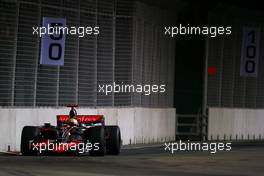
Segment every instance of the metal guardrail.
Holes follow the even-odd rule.
[[[197,141],[197,139],[202,140],[206,139],[207,135],[207,117],[206,115],[198,114],[177,114],[176,133],[177,138],[191,139],[195,138]]]

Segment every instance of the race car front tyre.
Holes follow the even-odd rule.
[[[113,155],[117,155],[120,154],[121,142],[121,135],[120,128],[117,126],[106,126],[106,132],[109,136],[110,137],[106,140],[106,144],[107,154]]]
[[[31,143],[32,140],[36,139],[40,132],[40,129],[38,127],[30,126],[25,126],[22,131],[21,138],[21,145],[20,147],[22,155],[29,156],[35,155],[39,152],[37,151],[32,150]]]
[[[105,148],[104,131],[104,127],[102,126],[95,126],[97,127],[93,127],[89,128],[87,133],[85,133],[89,136],[87,137],[89,141],[92,145],[92,147],[90,151],[89,152],[91,156],[104,156],[105,152]]]

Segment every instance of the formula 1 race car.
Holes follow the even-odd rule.
[[[72,154],[77,155],[84,154],[88,153],[93,156],[103,156],[106,154],[118,155],[120,153],[121,143],[121,135],[120,130],[118,126],[105,126],[104,121],[104,115],[78,115],[75,108],[79,105],[69,105],[66,107],[71,107],[69,115],[57,115],[57,126],[52,126],[50,123],[46,123],[42,126],[25,126],[22,131],[21,140],[21,151],[22,155],[38,155],[61,154]]]

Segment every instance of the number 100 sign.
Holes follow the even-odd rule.
[[[260,29],[258,28],[248,27],[244,27],[243,30],[243,40],[241,52],[241,57],[240,72],[240,76],[253,77],[257,77],[258,72],[259,54],[259,49],[260,33]]]
[[[50,29],[53,29],[51,28],[62,26],[60,27],[65,27],[66,25],[66,20],[65,18],[61,18],[43,17],[42,25],[45,29],[45,33],[46,34],[42,35],[41,42],[40,64],[53,65],[64,65],[64,59],[65,39],[65,35],[62,30],[56,33]]]

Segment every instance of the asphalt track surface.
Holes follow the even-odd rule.
[[[121,155],[117,156],[94,157],[88,156],[39,156],[31,157],[0,154],[0,176],[84,176],[112,176],[116,175],[120,176],[131,175],[149,175],[153,176],[157,175],[174,176],[249,176],[264,176],[264,145],[260,146],[251,146],[233,147],[230,152],[222,151],[212,155],[208,152],[199,152],[195,151],[189,152],[179,152],[172,154],[165,152],[163,146],[149,147],[129,149],[123,149]]]

